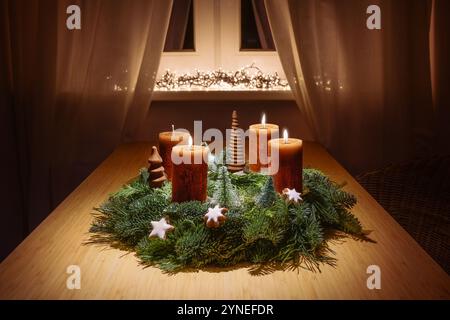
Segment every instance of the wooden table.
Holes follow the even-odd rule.
[[[312,143],[305,143],[305,165],[321,169],[337,182],[348,182],[346,189],[357,196],[359,202],[354,211],[366,229],[374,230],[370,237],[378,243],[361,242],[348,239],[344,243],[331,245],[336,252],[337,267],[322,266],[322,273],[314,273],[306,270],[288,272],[280,270],[265,276],[251,276],[245,268],[232,271],[216,272],[181,273],[174,275],[167,275],[155,268],[142,268],[133,254],[93,245],[82,245],[89,237],[88,230],[92,220],[91,209],[103,202],[109,194],[115,191],[124,183],[137,175],[138,169],[145,166],[151,145],[144,143],[122,145],[105,161],[0,265],[0,299],[7,299],[436,299],[450,299],[450,278],[439,266],[351,176],[319,145]],[[71,265],[78,265],[81,269],[81,290],[69,290],[66,286],[68,275],[65,270]],[[378,265],[381,269],[381,290],[369,290],[366,283],[369,276],[366,272],[369,265]]]

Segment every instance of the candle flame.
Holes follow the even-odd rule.
[[[193,141],[192,136],[189,136],[188,143],[189,148],[191,148],[193,145]]]
[[[264,128],[266,127],[266,117],[265,113],[263,113],[261,122]]]
[[[288,131],[285,129],[283,133],[284,143],[288,143],[288,137],[289,139],[288,135]]]
[[[172,132],[175,133],[175,127],[172,123]]]

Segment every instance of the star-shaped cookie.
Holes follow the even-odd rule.
[[[150,237],[158,237],[161,239],[165,239],[166,237],[166,232],[169,231],[173,230],[174,228],[172,225],[168,224],[165,218],[163,218],[159,221],[152,221],[151,223],[153,228],[149,236]]]
[[[229,210],[225,208],[220,208],[218,204],[213,208],[209,208],[207,213],[205,214],[204,219],[208,228],[217,228],[226,221],[226,217],[224,214]]]
[[[283,195],[285,195],[286,196],[288,201],[293,201],[291,202],[298,203],[299,201],[303,201],[303,199],[301,197],[301,193],[297,192],[295,188],[293,189],[285,188],[283,191]]]

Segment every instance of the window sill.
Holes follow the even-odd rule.
[[[259,100],[266,100],[289,101],[294,100],[291,90],[262,89],[246,90],[227,90],[203,89],[201,90],[154,90],[152,97],[152,101],[182,101],[187,100],[208,101],[212,100],[231,101],[242,100],[240,101]]]

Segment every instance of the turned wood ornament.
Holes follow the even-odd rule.
[[[238,116],[237,111],[233,111],[232,116],[232,124],[230,140],[228,147],[229,153],[229,158],[227,164],[228,171],[232,172],[236,172],[243,171],[245,167],[244,143],[243,139],[244,139],[243,131],[239,127]]]
[[[162,186],[167,179],[167,178],[163,165],[162,166],[163,161],[156,147],[154,145],[152,148],[152,152],[148,160],[149,164],[149,168],[148,170],[149,174],[149,178],[148,180],[150,187],[154,188],[158,188],[162,187]]]

